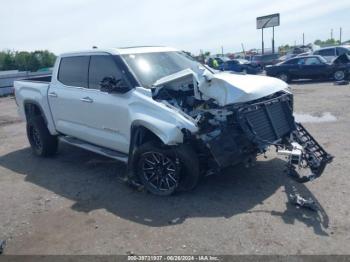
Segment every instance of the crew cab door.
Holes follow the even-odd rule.
[[[85,103],[85,115],[86,113],[85,124],[88,129],[88,142],[125,153],[127,153],[129,149],[129,143],[130,123],[128,107],[133,92],[119,93],[108,93],[100,90],[100,82],[106,77],[111,77],[117,79],[123,79],[124,77],[122,72],[118,65],[115,57],[106,53],[105,55],[92,55],[91,58],[89,68],[89,88],[83,96],[89,99]]]
[[[128,152],[129,140],[129,129],[130,129],[128,109],[129,93],[122,94],[101,92],[99,86],[100,81],[106,76],[111,77],[120,78],[121,74],[111,55],[101,53],[97,55],[86,55],[65,57],[61,58],[60,64],[56,80],[51,84],[48,94],[50,107],[57,131],[65,135],[71,136],[93,144],[124,152]]]
[[[90,56],[78,56],[61,57],[57,77],[54,76],[48,91],[48,98],[51,111],[55,126],[58,132],[67,135],[80,138],[81,139],[85,139],[87,133],[85,124],[86,120],[85,111],[85,105],[81,100],[84,96],[84,90],[87,90],[88,86],[88,69]]]

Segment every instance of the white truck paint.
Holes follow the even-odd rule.
[[[80,87],[67,86],[58,81],[58,71],[61,59],[65,57],[78,56],[132,54],[154,52],[175,52],[176,49],[164,47],[147,47],[143,48],[117,49],[69,53],[59,56],[54,67],[51,83],[44,83],[32,81],[15,81],[16,98],[21,116],[25,119],[24,106],[25,101],[32,101],[40,105],[46,118],[49,131],[53,135],[62,134],[78,138],[94,144],[127,153],[129,149],[130,135],[130,127],[134,124],[141,124],[153,132],[166,144],[172,145],[182,143],[183,135],[180,129],[185,128],[195,133],[198,129],[194,120],[190,116],[186,116],[179,110],[154,100],[150,89],[138,87],[125,94],[110,94],[99,90]],[[213,74],[203,68],[203,75],[197,75],[191,70],[185,70],[185,75],[192,74],[195,82],[198,78],[200,91],[205,99],[214,98],[222,106],[229,104],[257,99],[281,90],[286,90],[287,84],[277,79],[261,76],[241,75],[226,73]],[[169,79],[171,81],[182,78],[183,74],[175,75]],[[155,86],[163,84],[168,81],[156,81]],[[83,101],[86,97],[91,98],[94,102]],[[208,74],[210,74],[210,80],[207,82]]]
[[[258,99],[270,95],[279,91],[283,91],[288,92],[288,85],[284,82],[278,79],[270,77],[255,75],[238,74],[236,73],[221,72],[208,77],[210,81],[202,77],[200,81],[199,88],[200,92],[207,98],[214,98],[220,106],[224,106],[236,103],[242,103]]]
[[[250,163],[252,159],[272,145],[289,156],[290,166],[296,165],[300,168],[300,161],[306,161],[312,171],[312,176],[296,177],[302,182],[309,181],[321,175],[325,166],[333,160],[300,124],[295,123],[293,116],[293,99],[286,83],[270,77],[214,72],[173,48],[161,47],[139,47],[107,50],[96,50],[64,54],[58,57],[50,81],[46,77],[29,80],[15,81],[15,95],[20,115],[27,120],[27,132],[29,141],[35,153],[41,156],[48,156],[56,153],[58,138],[64,142],[128,163],[128,180],[143,184],[148,191],[158,195],[169,195],[179,188],[186,190],[194,188],[200,176],[200,161],[209,170],[219,170],[225,167],[243,162]],[[290,148],[299,143],[298,160]],[[305,153],[303,147],[311,146]]]

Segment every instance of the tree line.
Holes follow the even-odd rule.
[[[52,53],[47,50],[40,50],[32,52],[22,51],[12,51],[6,50],[8,51],[0,51],[0,71],[13,70],[26,71],[30,71],[34,72],[39,70],[39,69],[51,67],[54,65],[56,59],[56,55]]]

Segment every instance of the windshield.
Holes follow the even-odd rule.
[[[194,72],[199,74],[203,69],[201,70],[202,65],[191,57],[182,52],[171,51],[173,52],[157,52],[147,53],[127,54],[122,56],[126,62],[132,70],[144,88],[151,88],[154,83],[159,79],[164,77],[189,68],[193,70]]]

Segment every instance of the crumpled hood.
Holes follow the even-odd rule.
[[[210,98],[215,99],[220,106],[224,106],[230,104],[252,101],[272,94],[282,90],[287,91],[288,85],[281,80],[275,78],[264,76],[241,74],[236,74],[227,72],[223,72],[212,74],[207,72],[200,78],[198,87],[201,94],[205,96],[204,98]]]

